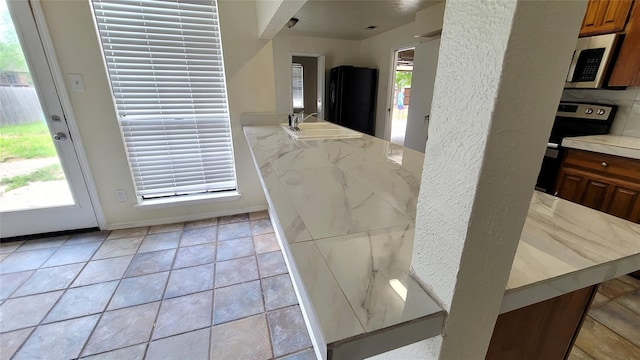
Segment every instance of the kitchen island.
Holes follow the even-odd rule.
[[[245,126],[244,130],[292,276],[316,344],[323,354],[335,359],[363,358],[440,334],[445,313],[410,275],[416,207],[424,154],[366,135],[352,139],[294,140],[278,125],[269,126]],[[640,269],[640,226],[539,192],[534,193],[505,294],[501,312],[505,313],[588,287],[609,279]]]

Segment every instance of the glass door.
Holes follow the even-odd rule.
[[[28,0],[0,0],[0,238],[90,227],[97,226],[96,218],[65,117],[38,30]]]

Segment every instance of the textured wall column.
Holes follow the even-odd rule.
[[[417,276],[441,302],[449,313],[442,336],[413,346],[404,358],[479,359],[484,357],[496,319],[535,183],[587,1],[483,0],[447,0],[421,189],[418,205],[416,237],[412,265]]]

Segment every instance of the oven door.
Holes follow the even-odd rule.
[[[544,157],[539,175],[537,180],[535,189],[553,195],[553,189],[560,166],[560,150],[558,144],[549,143]]]

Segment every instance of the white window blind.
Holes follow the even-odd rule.
[[[303,75],[303,66],[298,63],[292,63],[292,86],[293,108],[304,108]]]
[[[113,96],[138,196],[149,198],[231,190],[236,190],[236,181],[217,6],[215,0],[185,0],[169,1],[147,0],[92,0],[93,8],[106,62]]]

